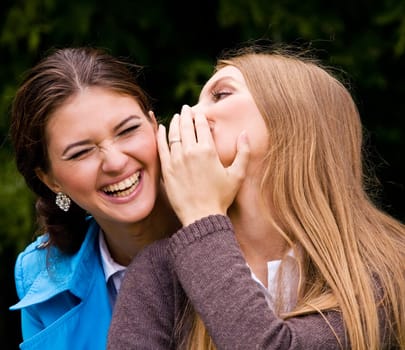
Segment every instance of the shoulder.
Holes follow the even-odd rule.
[[[18,294],[20,298],[25,295],[27,291],[37,277],[42,271],[46,270],[47,262],[46,264],[48,250],[44,246],[48,238],[47,234],[38,237],[35,241],[31,243],[18,255],[15,266],[15,281]]]
[[[136,255],[128,267],[124,278],[129,281],[128,283],[132,284],[153,285],[166,286],[172,282],[172,266],[168,252],[168,246],[169,244],[168,239],[162,239],[148,245]]]
[[[171,236],[169,239],[170,244],[168,248],[174,259],[178,256],[183,256],[185,251],[191,248],[192,250],[205,248],[209,251],[217,245],[219,241],[223,242],[228,246],[233,245],[237,246],[236,239],[234,235],[233,227],[229,217],[222,215],[210,215],[195,221],[189,225],[184,227]]]
[[[167,238],[154,242],[147,246],[136,255],[131,263],[128,268],[128,272],[134,269],[145,268],[148,266],[152,268],[156,271],[159,271],[162,267],[167,266],[169,257],[168,250],[169,245],[169,241]]]
[[[72,277],[77,267],[86,262],[94,261],[94,254],[95,240],[97,236],[97,225],[91,225],[78,252],[71,254],[64,253],[55,246],[45,246],[48,239],[48,234],[41,235],[33,242],[26,247],[18,256],[15,265],[15,282],[18,296],[21,300],[32,287],[32,293],[38,294],[39,290],[45,291],[51,289],[66,287],[66,281]]]

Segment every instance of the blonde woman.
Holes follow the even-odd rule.
[[[167,145],[165,129],[160,127],[158,142],[165,184],[170,200],[184,227],[170,238],[146,248],[130,265],[119,296],[109,334],[109,349],[136,349],[144,342],[154,349],[184,348],[191,349],[405,349],[405,285],[404,276],[405,232],[404,225],[378,209],[365,193],[362,154],[362,128],[357,108],[346,88],[330,73],[315,61],[280,51],[268,52],[248,48],[219,61],[214,74],[202,89],[198,103],[192,109],[186,106],[171,121]],[[249,161],[245,170],[246,156],[249,152]]]

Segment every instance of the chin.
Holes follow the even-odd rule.
[[[234,148],[230,149],[229,145],[234,141],[229,141],[229,143],[225,146],[222,142],[221,144],[225,147],[222,147],[216,143],[216,147],[217,153],[221,162],[223,166],[227,167],[231,165],[236,155],[236,143]]]
[[[229,156],[225,157],[221,157],[221,156],[219,157],[221,162],[224,167],[229,167],[232,163],[234,159],[235,155],[233,158]]]
[[[151,215],[153,211],[155,204],[154,202],[147,205],[142,205],[141,207],[137,207],[134,211],[133,210],[129,216],[130,216],[138,218],[138,220],[142,220],[145,219]]]

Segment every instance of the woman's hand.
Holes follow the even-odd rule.
[[[232,203],[241,184],[244,179],[249,156],[249,148],[246,133],[242,132],[237,141],[237,149],[235,158],[232,164],[226,169],[222,164],[218,156],[208,123],[204,115],[198,114],[194,116],[190,106],[183,106],[180,117],[177,113],[170,123],[168,143],[166,137],[166,128],[160,124],[158,134],[158,147],[162,168],[163,179],[168,196],[173,208],[184,226],[208,215],[221,214],[226,215],[227,210]]]

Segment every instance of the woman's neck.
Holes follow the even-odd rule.
[[[155,206],[149,216],[139,222],[128,224],[123,224],[119,227],[116,227],[111,234],[105,233],[105,239],[111,255],[114,260],[121,265],[126,266],[130,263],[137,253],[145,247],[155,241],[169,236],[182,227],[170,205],[165,194],[161,193],[156,200]]]
[[[259,199],[257,195],[254,191],[243,188],[239,193],[233,205],[229,208],[228,213],[235,230],[235,234],[245,259],[247,263],[264,285],[267,285],[267,261],[277,260],[282,258],[287,248],[287,243],[283,238],[268,221],[265,214],[259,204]]]

